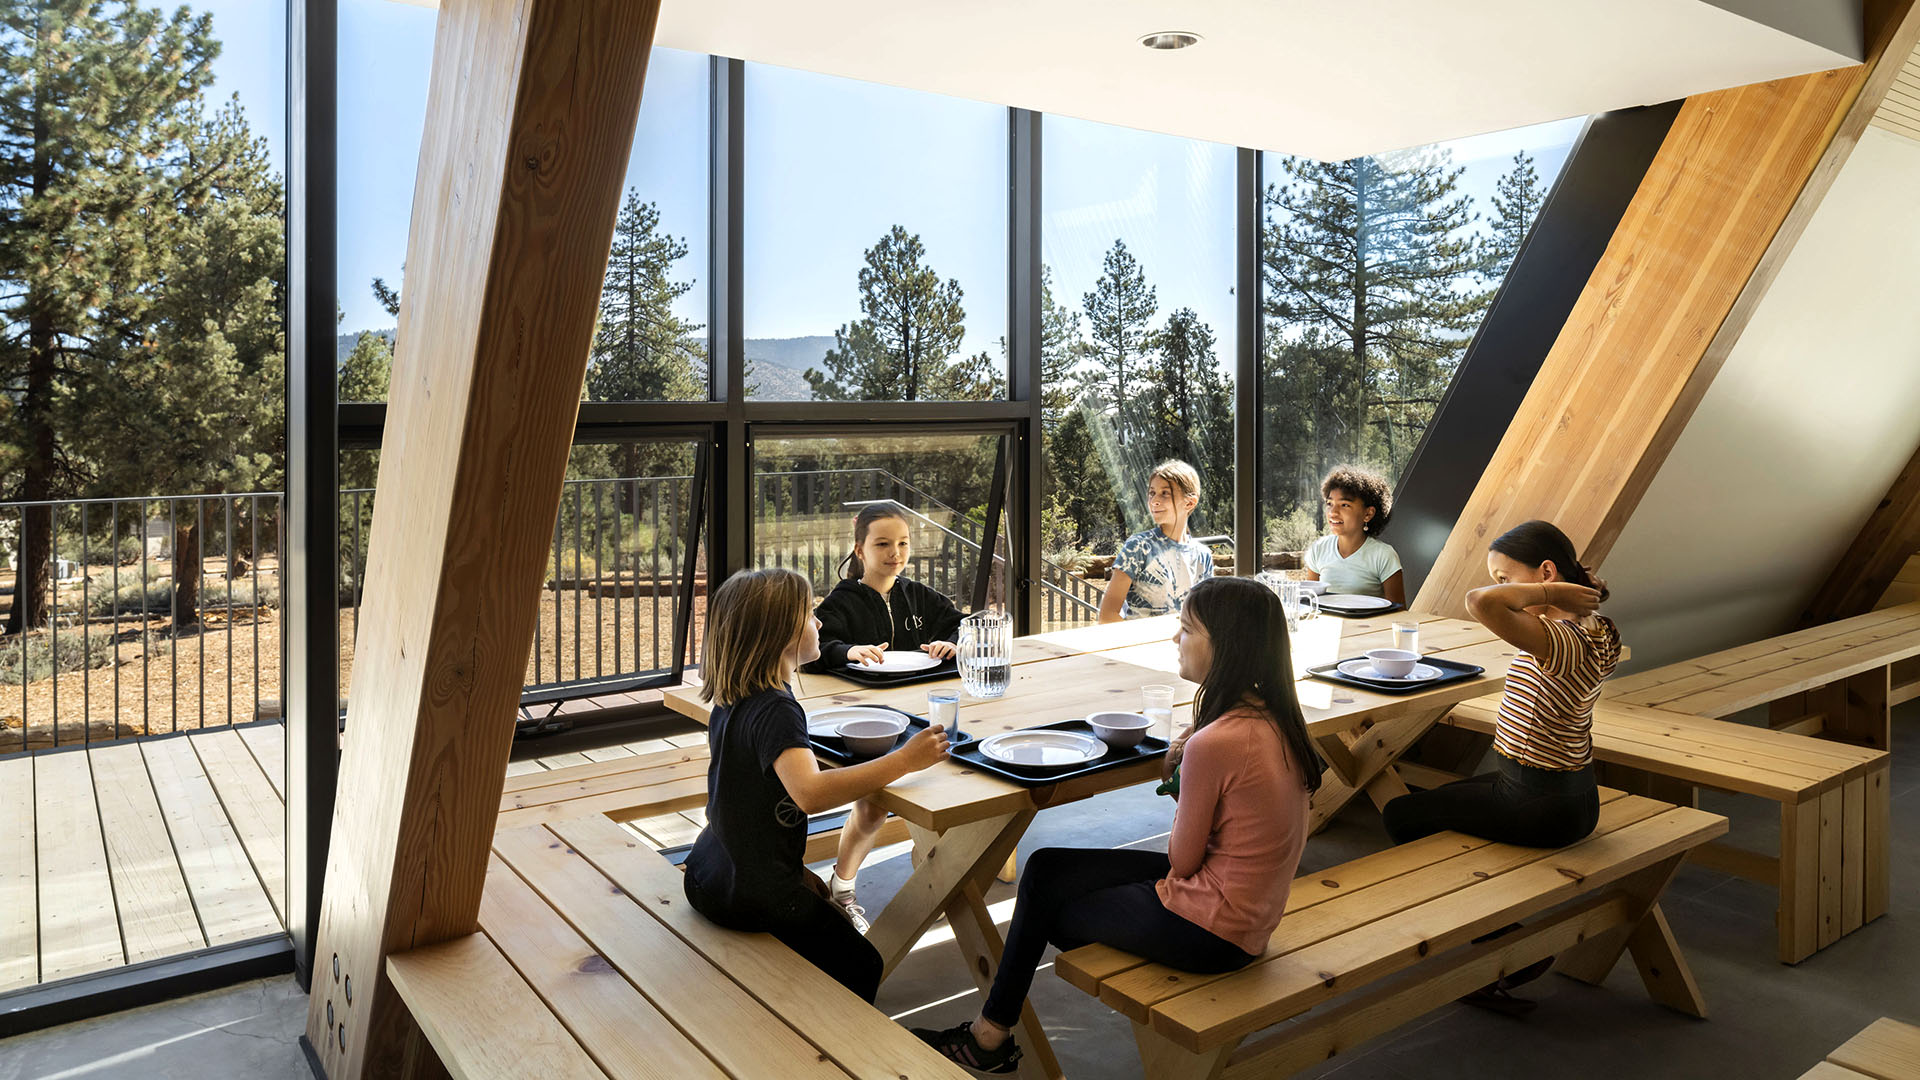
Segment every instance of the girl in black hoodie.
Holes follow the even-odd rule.
[[[901,575],[910,551],[909,523],[905,512],[893,503],[875,503],[864,506],[855,519],[853,548],[841,564],[843,578],[813,612],[820,621],[820,657],[805,670],[830,674],[850,664],[879,662],[887,650],[923,651],[942,660],[953,657],[961,613],[946,595]],[[855,803],[842,833],[831,883],[832,898],[863,933],[866,928],[864,912],[855,901],[855,875],[873,847],[886,816],[885,810],[864,799]]]

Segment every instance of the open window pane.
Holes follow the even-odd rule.
[[[996,500],[993,481],[1000,463],[1004,485],[1007,438],[994,434],[865,436],[856,438],[761,438],[754,443],[752,566],[792,568],[807,577],[821,598],[847,575],[842,563],[853,547],[854,520],[862,507],[875,502],[896,505],[907,515],[911,548],[904,575],[945,595],[966,612],[980,599],[982,558],[990,551],[984,594],[985,606],[1002,607],[1006,604],[1008,534],[1003,486]]]

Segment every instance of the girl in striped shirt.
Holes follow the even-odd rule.
[[[1598,797],[1592,761],[1591,714],[1603,680],[1615,669],[1621,650],[1616,625],[1595,610],[1608,595],[1604,584],[1579,563],[1571,541],[1553,524],[1535,520],[1517,526],[1491,543],[1487,565],[1494,584],[1468,593],[1467,610],[1486,627],[1523,651],[1509,665],[1495,733],[1496,771],[1393,800],[1382,811],[1386,828],[1396,844],[1445,830],[1457,830],[1496,841],[1538,847],[1562,847],[1586,837],[1598,822]]]

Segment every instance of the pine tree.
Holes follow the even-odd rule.
[[[1085,353],[1092,366],[1086,381],[1086,391],[1095,395],[1094,405],[1112,410],[1116,436],[1124,443],[1132,432],[1129,403],[1141,373],[1139,369],[1150,342],[1150,322],[1157,309],[1156,289],[1147,283],[1143,269],[1119,238],[1103,259],[1103,270],[1092,291],[1084,294],[1082,304],[1088,320],[1090,339]]]
[[[857,276],[862,317],[840,327],[820,369],[810,368],[804,373],[816,399],[901,401],[983,399],[993,394],[993,364],[985,353],[953,361],[964,337],[963,290],[956,279],[941,281],[937,272],[923,262],[925,253],[920,237],[895,224],[865,255],[865,265]]]
[[[1476,219],[1469,196],[1457,190],[1460,171],[1445,151],[1427,149],[1327,164],[1292,158],[1283,163],[1286,182],[1268,187],[1263,251],[1264,301],[1270,353],[1297,350],[1309,341],[1316,392],[1310,417],[1316,473],[1340,460],[1372,463],[1394,477],[1412,451],[1490,294],[1474,287],[1485,257],[1467,230]],[[1301,367],[1308,357],[1294,355],[1291,366]]]
[[[362,331],[348,356],[341,362],[338,372],[338,400],[345,402],[385,402],[389,393],[393,355],[391,347],[385,338],[373,331]],[[347,483],[343,476],[342,486],[356,486]]]
[[[271,171],[265,141],[251,135],[237,102],[196,123],[180,144],[171,189],[121,235],[149,222],[157,287],[138,322],[118,326],[119,337],[85,364],[89,392],[86,411],[73,425],[71,443],[94,463],[96,492],[106,494],[158,490],[176,494],[206,495],[281,487],[284,456],[284,386],[285,212],[282,183]],[[174,628],[198,624],[203,528],[222,526],[182,506],[173,539]]]
[[[0,350],[0,382],[12,403],[0,441],[18,448],[7,497],[31,501],[78,494],[92,476],[90,467],[62,442],[76,400],[88,399],[84,369],[111,359],[98,345],[143,319],[158,269],[186,223],[170,212],[181,146],[196,126],[192,106],[212,80],[211,62],[218,51],[208,16],[145,10],[126,0],[0,0],[0,208]],[[20,550],[22,569],[6,629],[13,634],[45,622],[52,535],[49,509],[28,509]]]
[[[1155,461],[1171,458],[1189,461],[1200,473],[1204,490],[1217,494],[1231,489],[1233,463],[1232,388],[1216,358],[1214,332],[1191,308],[1181,308],[1171,313],[1162,329],[1153,338],[1158,375],[1145,396],[1151,410],[1151,426],[1147,434]],[[1206,521],[1209,529],[1224,527],[1222,516],[1217,511]]]
[[[656,204],[641,201],[637,190],[630,190],[617,218],[586,378],[587,395],[595,401],[668,401],[705,399],[706,356],[696,336],[702,325],[676,317],[672,305],[694,286],[692,281],[673,278],[674,265],[689,252],[685,242],[661,230]]]
[[[1041,277],[1041,385],[1043,437],[1049,437],[1058,427],[1071,407],[1077,392],[1074,370],[1080,364],[1083,354],[1079,313],[1058,302],[1053,294],[1050,267],[1043,263]]]
[[[1494,214],[1490,234],[1485,243],[1484,276],[1494,285],[1503,280],[1541,209],[1545,195],[1531,157],[1523,150],[1515,154],[1512,169],[1499,180],[1491,200]]]

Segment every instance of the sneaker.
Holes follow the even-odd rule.
[[[911,1032],[948,1059],[977,1072],[995,1075],[1010,1074],[1016,1071],[1023,1053],[1012,1036],[996,1050],[988,1051],[981,1047],[971,1034],[971,1020],[954,1027],[942,1030],[915,1028]]]
[[[864,908],[856,902],[856,888],[854,883],[842,881],[832,869],[827,872],[827,880],[829,884],[828,894],[832,902],[839,906],[857,932],[864,935],[870,930],[870,923],[865,917]]]

